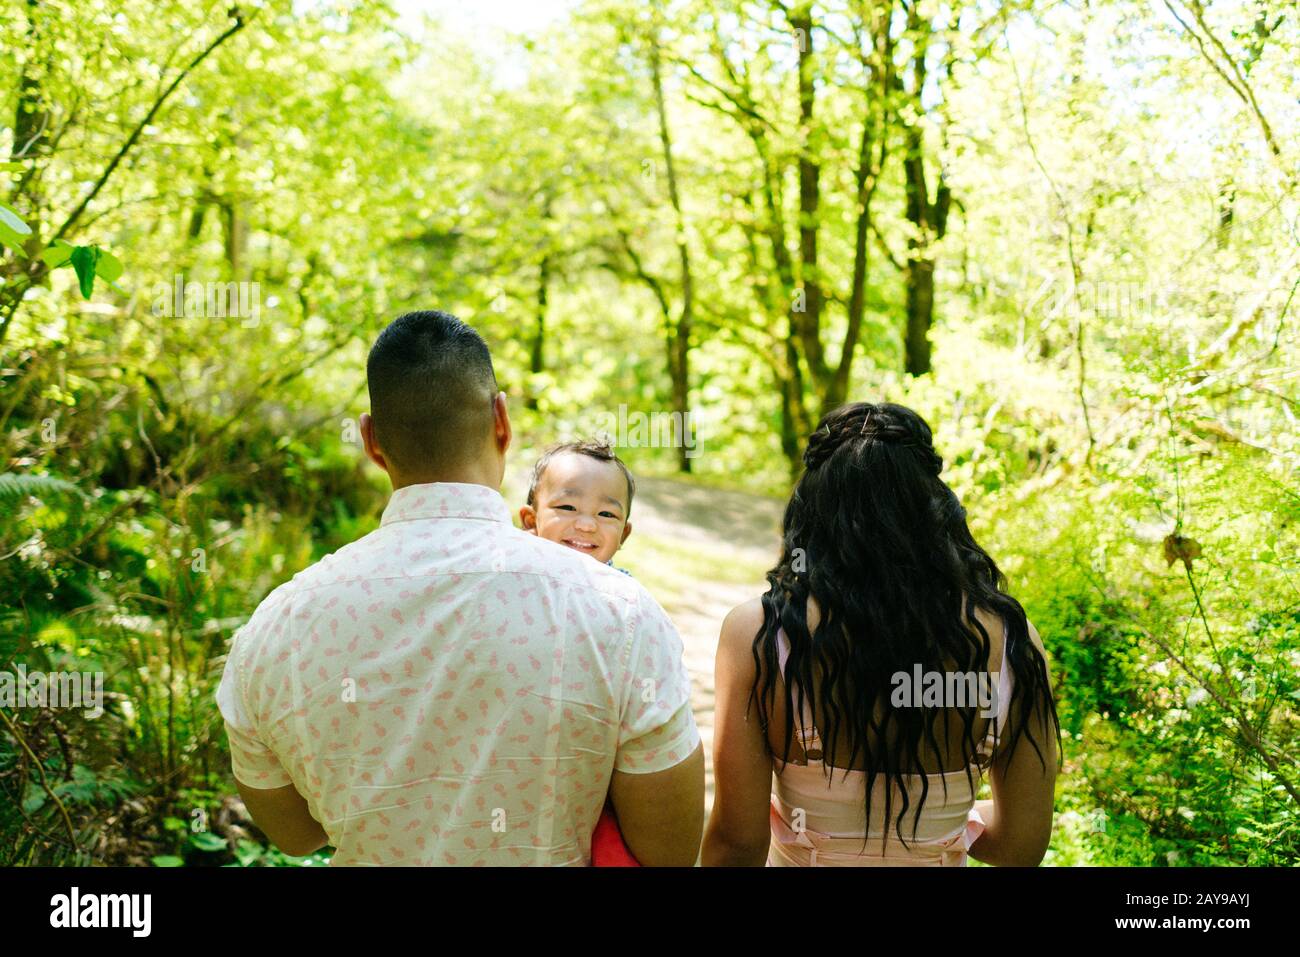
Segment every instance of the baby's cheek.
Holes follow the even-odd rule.
[[[535,523],[533,530],[535,534],[544,539],[552,542],[561,543],[563,535],[564,527],[563,523],[552,521],[542,521],[540,520]]]

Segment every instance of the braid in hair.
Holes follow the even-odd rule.
[[[842,408],[843,414],[829,413],[809,439],[802,459],[807,469],[817,468],[848,442],[883,443],[913,450],[923,470],[937,478],[942,470],[942,460],[933,447],[931,430],[926,422],[906,407],[889,404],[860,403]]]

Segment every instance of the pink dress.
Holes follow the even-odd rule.
[[[984,830],[985,823],[974,807],[975,796],[1005,720],[1013,682],[1005,656],[998,683],[997,714],[978,750],[978,763],[972,766],[973,790],[964,770],[928,774],[929,788],[913,840],[911,836],[915,809],[921,793],[921,777],[913,776],[907,785],[910,803],[901,826],[907,845],[899,842],[893,822],[886,828],[884,808],[886,782],[880,775],[874,783],[868,842],[863,849],[862,814],[865,802],[866,772],[833,768],[833,780],[828,780],[825,762],[808,758],[807,765],[788,764],[776,772],[770,815],[772,835],[767,866],[966,866],[968,850]],[[794,733],[806,754],[821,755],[821,741],[806,700]],[[778,631],[779,663],[783,678],[790,649],[785,633]],[[896,819],[901,803],[901,793],[895,792],[890,812]]]

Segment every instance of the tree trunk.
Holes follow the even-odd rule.
[[[190,241],[198,240],[201,235],[208,211],[214,200],[211,188],[212,178],[211,172],[205,165],[203,181],[191,215],[187,229],[187,234]]]
[[[530,351],[530,373],[535,376],[545,371],[545,353],[546,329],[551,261],[549,253],[544,253],[539,266],[534,333],[532,339]],[[538,399],[531,384],[526,395],[525,404],[527,408],[534,411],[538,409]]]
[[[39,0],[27,0],[27,22],[26,42],[28,53],[19,81],[10,160],[36,161],[13,188],[9,198],[13,202],[25,197],[27,209],[21,211],[32,231],[24,245],[24,258],[15,251],[0,268],[0,345],[5,340],[11,321],[21,306],[26,289],[42,281],[47,271],[39,255],[44,246],[42,238],[43,200],[39,191],[39,161],[44,160],[48,137],[49,114],[40,80],[29,71],[28,65],[35,66],[39,36],[37,19]],[[6,258],[0,247],[0,259]]]
[[[201,235],[206,212],[209,205],[204,201],[200,199],[196,204],[191,215],[187,231],[188,237],[191,241],[196,240]]]
[[[247,267],[248,224],[240,203],[226,200],[221,205],[225,230],[225,253],[230,267],[232,279],[238,280],[242,278]]]
[[[1218,201],[1218,225],[1216,233],[1216,245],[1218,249],[1226,249],[1230,242],[1232,225],[1234,220],[1234,208],[1236,192],[1232,184],[1225,182],[1220,186]]]
[[[26,0],[28,24],[26,42],[29,54],[20,77],[14,123],[14,133],[10,159],[17,160],[41,157],[48,139],[48,126],[50,115],[45,103],[40,81],[30,73],[28,67],[33,66],[39,34],[37,23],[39,0]],[[26,176],[16,189],[21,190],[32,177]]]
[[[934,260],[927,258],[908,259],[906,275],[907,298],[906,303],[905,370],[912,376],[924,375],[931,370],[931,346],[929,334],[933,318],[934,294]]]
[[[940,170],[937,181],[935,199],[931,201],[926,173],[923,130],[915,119],[905,126],[904,188],[906,217],[913,227],[909,238],[905,274],[907,290],[906,327],[904,334],[904,367],[913,376],[926,375],[931,369],[931,346],[929,334],[933,324],[935,300],[934,272],[935,264],[934,244],[944,237],[951,195]],[[916,48],[912,55],[912,88],[909,95],[917,115],[923,115],[922,94],[926,83],[927,69],[926,62],[930,25],[921,18],[914,5],[909,14],[908,28],[915,40]]]
[[[798,357],[792,332],[788,331],[783,341],[785,364],[778,361],[770,364],[773,373],[774,387],[781,397],[780,445],[787,460],[791,481],[797,478],[801,465],[799,422],[801,414],[797,409],[801,397],[796,397],[796,376],[790,371],[798,369]],[[761,260],[758,237],[759,229],[752,225],[745,229],[749,267],[752,275],[761,278],[753,286],[760,314],[769,317],[779,314],[780,306],[774,300],[771,282],[767,280],[767,270]],[[752,215],[757,205],[748,195],[743,200]],[[773,343],[780,341],[773,333]]]
[[[669,368],[674,416],[681,424],[681,442],[678,447],[680,472],[692,472],[693,444],[686,430],[694,424],[689,409],[690,370],[690,340],[693,323],[694,298],[693,277],[684,215],[679,192],[662,80],[661,54],[657,29],[649,31],[652,74],[661,148],[665,167],[670,201],[673,211],[681,293],[681,307],[676,322],[670,325],[669,342]]]
[[[862,23],[860,29],[870,33],[872,48],[871,56],[862,55],[862,64],[870,79],[864,92],[863,122],[854,177],[857,212],[854,239],[854,258],[845,337],[839,360],[822,401],[822,414],[846,402],[852,366],[864,316],[869,258],[869,236],[872,220],[872,202],[887,152],[889,114],[887,93],[891,86],[892,70],[892,41],[889,31],[889,22],[893,6],[892,1],[876,9],[873,23]],[[874,142],[879,139],[879,154],[873,157]]]
[[[818,267],[818,244],[821,165],[817,162],[814,140],[815,104],[815,57],[810,6],[804,5],[789,16],[790,25],[800,39],[798,46],[798,79],[800,119],[798,169],[800,216],[798,227],[800,252],[800,283],[803,293],[803,303],[796,303],[791,313],[798,331],[798,338],[818,395],[825,393],[829,378],[820,337],[820,321],[824,298]]]

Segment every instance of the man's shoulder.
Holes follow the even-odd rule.
[[[424,574],[462,578],[476,576],[503,576],[535,578],[553,593],[578,594],[607,606],[613,611],[624,615],[638,608],[658,608],[651,596],[635,578],[618,569],[510,525],[493,526],[482,538],[472,560],[443,562]],[[327,555],[303,569],[269,593],[258,606],[251,620],[289,613],[301,601],[308,601],[334,587],[342,587],[360,580],[372,581],[379,561],[391,572],[394,558],[380,528]],[[391,581],[404,587],[411,569],[401,569],[402,573],[391,576]]]
[[[641,604],[649,593],[631,576],[564,546],[512,527],[510,557],[499,566],[503,572],[536,576],[546,581],[549,586],[562,591],[579,590],[603,597],[620,609]]]
[[[376,530],[324,556],[302,569],[268,593],[254,609],[245,629],[281,615],[291,614],[297,598],[326,586],[357,580],[363,577],[364,557],[374,550]]]

